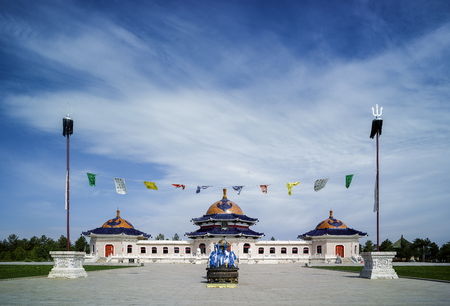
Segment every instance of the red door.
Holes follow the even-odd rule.
[[[344,246],[342,245],[336,245],[335,250],[337,256],[344,257]]]
[[[108,257],[111,255],[114,255],[114,246],[109,244],[105,246],[105,256]]]

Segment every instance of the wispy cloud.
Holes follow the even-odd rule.
[[[316,45],[317,53],[299,52],[297,43],[288,43],[284,33],[273,29],[250,30],[245,22],[229,24],[235,33],[226,32],[223,27],[234,19],[223,19],[218,26],[175,13],[150,12],[149,17],[128,21],[111,18],[100,11],[88,11],[75,4],[67,13],[46,7],[46,21],[36,28],[30,18],[13,15],[0,23],[3,40],[20,53],[8,55],[40,71],[26,82],[34,84],[39,80],[46,80],[41,88],[21,92],[3,89],[2,112],[11,118],[22,118],[30,128],[37,129],[43,137],[60,137],[61,120],[70,104],[75,125],[72,148],[74,161],[74,183],[81,210],[95,209],[88,222],[75,213],[79,226],[89,227],[95,218],[100,223],[109,218],[118,205],[132,211],[127,219],[140,229],[152,234],[191,231],[189,219],[204,214],[209,205],[220,198],[221,188],[209,189],[196,196],[193,189],[181,191],[164,184],[159,192],[141,190],[136,186],[128,195],[120,197],[114,193],[112,184],[94,188],[82,184],[84,169],[102,174],[163,182],[213,186],[249,185],[240,196],[228,193],[250,216],[259,218],[258,230],[280,239],[293,239],[327,217],[329,208],[336,209],[336,215],[350,226],[374,234],[373,228],[366,225],[373,219],[374,141],[369,140],[371,109],[376,103],[384,107],[385,127],[381,138],[382,162],[382,199],[387,205],[382,225],[390,230],[382,237],[394,240],[408,225],[414,227],[418,221],[403,221],[401,229],[397,224],[399,216],[405,209],[422,211],[424,221],[439,217],[438,210],[446,210],[443,201],[449,195],[443,185],[449,169],[445,157],[449,147],[448,66],[447,62],[449,25],[445,24],[397,44],[388,44],[363,56],[351,56],[351,45],[345,57],[333,44],[323,47]],[[362,8],[355,8],[370,26],[363,29],[380,36],[388,27],[377,12]],[[312,190],[314,179],[332,177],[326,188],[317,193]],[[343,181],[345,174],[359,173],[350,189],[345,189]],[[284,183],[292,181],[302,181],[289,198]],[[54,87],[48,80],[58,81],[58,75],[74,83]],[[257,184],[273,183],[268,195],[262,195]],[[433,198],[427,212],[420,209],[426,197]],[[55,25],[62,19],[67,20],[63,27],[50,30],[48,25]],[[442,244],[446,238],[437,232],[434,239]],[[312,35],[295,29],[295,35]],[[44,156],[39,162],[45,165],[50,159]],[[37,178],[40,174],[38,170],[29,172]],[[89,205],[93,198],[98,204]],[[281,229],[277,220],[283,220]],[[86,13],[87,19],[78,18]]]

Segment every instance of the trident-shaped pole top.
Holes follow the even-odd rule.
[[[71,107],[70,103],[67,103],[67,114],[66,118],[69,119],[70,119],[71,114],[73,110],[72,105]]]
[[[378,104],[376,104],[376,112],[375,110],[372,106],[372,110],[373,114],[376,118],[377,120],[378,118],[378,117],[382,115],[382,113],[383,107],[380,108],[380,110],[378,110]]]

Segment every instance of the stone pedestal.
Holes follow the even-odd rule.
[[[395,271],[392,266],[392,260],[395,256],[397,252],[367,252],[359,254],[364,258],[364,267],[360,273],[359,277],[373,279],[397,279],[398,277]]]
[[[83,264],[85,256],[85,252],[59,251],[51,251],[50,254],[54,261],[54,266],[50,272],[47,278],[74,278],[87,277],[87,273],[83,267]]]

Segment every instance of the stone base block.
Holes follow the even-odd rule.
[[[208,283],[206,286],[206,288],[235,288],[238,286],[234,283]]]
[[[398,277],[395,271],[392,266],[392,260],[395,256],[397,252],[366,252],[366,253],[359,254],[363,257],[365,266],[360,273],[359,277],[363,278],[376,279],[397,279]]]
[[[51,251],[50,254],[54,261],[54,266],[50,272],[47,278],[74,278],[87,277],[87,273],[83,267],[83,264],[85,256],[85,252],[59,251]]]

